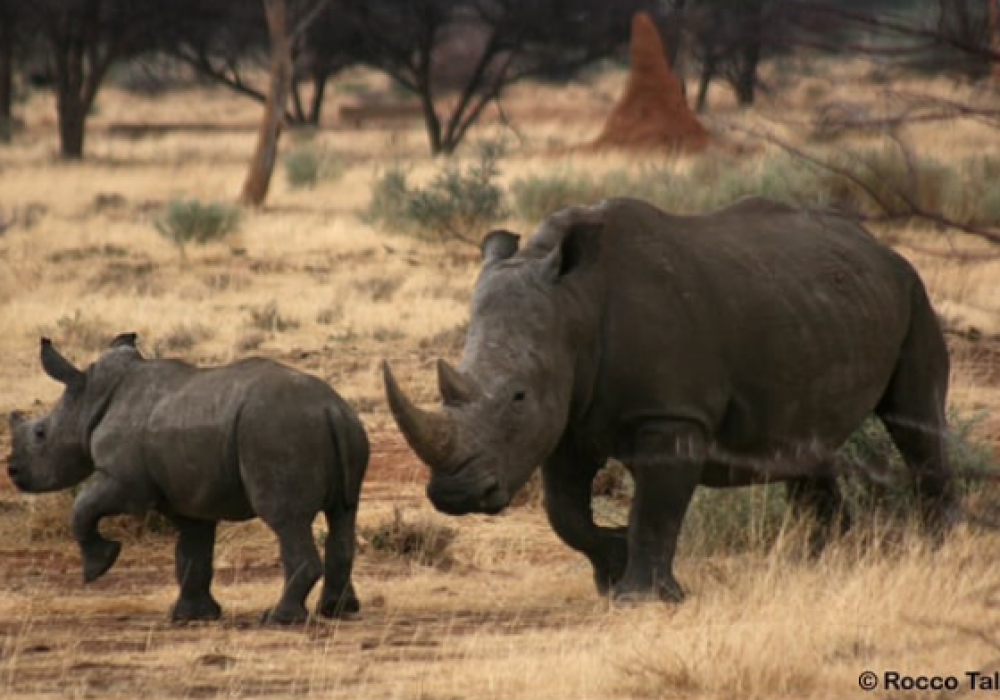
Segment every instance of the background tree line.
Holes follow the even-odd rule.
[[[367,66],[390,76],[399,89],[414,96],[420,106],[432,153],[452,154],[476,121],[509,85],[528,78],[565,82],[599,61],[620,57],[627,44],[631,16],[638,10],[648,10],[659,23],[673,66],[697,85],[692,101],[698,110],[708,109],[709,85],[718,80],[730,85],[740,105],[752,105],[758,91],[775,89],[761,82],[759,67],[766,59],[801,52],[819,52],[847,57],[868,56],[916,69],[971,79],[987,77],[1000,63],[995,0],[547,0],[31,0],[0,0],[0,125],[9,133],[18,92],[35,86],[55,92],[61,157],[83,158],[87,116],[101,87],[113,67],[168,61],[189,66],[197,76],[265,104],[257,150],[244,189],[244,200],[259,203],[265,197],[282,124],[320,124],[327,83],[347,66]]]

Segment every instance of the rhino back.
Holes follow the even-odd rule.
[[[887,385],[908,328],[916,274],[907,263],[850,220],[834,216],[818,216],[755,197],[702,217],[674,217],[633,199],[603,202],[604,219],[599,268],[589,282],[602,297],[597,388],[593,393],[604,405],[599,412],[623,422],[658,416],[693,420],[709,427],[728,448],[766,452],[788,441],[814,440],[832,444],[842,442],[875,405]]]
[[[137,481],[148,480],[160,500],[171,510],[190,517],[236,520],[261,515],[261,509],[286,507],[317,512],[327,499],[331,474],[337,467],[335,448],[324,413],[338,398],[329,387],[319,380],[267,360],[251,359],[220,367],[199,369],[174,361],[147,361],[140,364],[120,389],[106,419],[95,434],[94,450],[119,472]]]

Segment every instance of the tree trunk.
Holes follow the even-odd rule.
[[[704,113],[707,107],[707,100],[708,90],[716,70],[716,59],[714,55],[708,54],[703,61],[696,100],[695,109],[697,113]]]
[[[749,106],[754,103],[757,80],[757,71],[760,55],[760,41],[752,41],[744,49],[737,79],[736,90],[738,103],[743,106]]]
[[[293,112],[294,122],[298,124],[302,124],[307,122],[307,116],[304,110],[301,95],[301,81],[297,78],[293,76],[290,89]]]
[[[429,80],[418,80],[418,95],[420,100],[426,128],[430,143],[431,152],[434,157],[443,154],[442,133],[441,124],[436,111]]]
[[[687,99],[687,85],[684,76],[684,67],[681,63],[684,14],[686,10],[686,0],[677,0],[674,4],[674,8],[672,21],[668,23],[665,29],[663,38],[667,53],[667,59],[672,71],[677,78],[683,94]]]
[[[292,70],[291,51],[286,0],[263,0],[267,20],[271,54],[268,92],[258,136],[257,146],[246,176],[240,200],[249,205],[260,206],[266,198],[277,157],[278,143],[282,124],[291,86]]]
[[[743,106],[748,106],[754,103],[757,80],[757,72],[761,54],[763,11],[763,3],[758,0],[749,3],[743,34],[743,45],[741,53],[735,87],[738,103]]]
[[[991,79],[994,85],[1000,85],[1000,9],[998,9],[998,3],[1000,0],[987,0],[988,10],[988,16],[990,35],[990,46],[993,54],[991,57]]]
[[[53,40],[57,118],[60,142],[60,158],[68,160],[81,160],[83,155],[86,119],[90,104],[86,97],[84,46],[81,42],[63,38]]]
[[[13,53],[14,29],[12,25],[12,17],[10,13],[0,9],[0,138],[7,134],[12,116],[13,92]]]
[[[79,160],[83,159],[86,118],[88,109],[78,94],[71,91],[65,91],[60,85],[57,96],[57,110],[60,145],[60,158],[67,160]]]
[[[326,71],[316,70],[313,75],[314,86],[313,87],[313,93],[309,111],[307,115],[307,119],[308,123],[318,127],[320,122],[326,87],[328,79],[328,74]]]

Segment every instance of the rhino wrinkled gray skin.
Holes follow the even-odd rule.
[[[955,494],[944,445],[949,359],[938,321],[915,269],[849,218],[801,210],[761,198],[747,198],[711,214],[687,217],[669,215],[641,201],[622,199],[566,208],[548,217],[522,248],[515,234],[496,230],[482,242],[483,264],[474,289],[468,335],[459,368],[437,362],[442,411],[423,411],[407,400],[386,363],[382,364],[389,406],[408,443],[431,470],[427,496],[445,514],[499,513],[541,464],[547,515],[558,536],[590,559],[599,591],[624,600],[679,600],[683,595],[671,568],[684,513],[698,484],[717,487],[786,480],[792,506],[814,512],[826,529],[847,526],[831,455],[873,411],[884,422],[914,476],[922,512],[937,532],[955,519]],[[611,456],[623,460],[635,479],[635,492],[626,528],[598,528],[592,514],[591,481]]]
[[[41,362],[46,373],[66,386],[62,397],[49,415],[29,421],[16,412],[10,415],[13,443],[8,472],[17,488],[31,493],[65,489],[88,479],[72,506],[72,532],[82,551],[84,580],[90,582],[106,573],[119,556],[121,543],[105,539],[97,530],[101,517],[158,510],[170,518],[178,529],[175,568],[180,594],[170,613],[176,621],[217,619],[222,610],[210,592],[217,522],[260,518],[278,535],[285,582],[279,603],[264,614],[265,622],[292,623],[307,619],[304,601],[318,579],[325,573],[317,614],[330,618],[360,609],[351,580],[358,499],[370,452],[365,431],[354,411],[325,382],[266,359],[254,358],[219,367],[198,368],[177,360],[145,360],[137,349],[135,334],[120,334],[97,360],[82,372],[61,355],[46,338],[41,340]],[[323,568],[314,540],[311,523],[322,511],[328,524]]]

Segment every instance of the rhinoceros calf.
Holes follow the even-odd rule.
[[[97,525],[104,516],[157,510],[169,517],[178,529],[175,568],[180,594],[170,613],[174,621],[217,619],[222,610],[210,592],[216,527],[219,520],[239,521],[259,517],[278,535],[285,582],[278,604],[263,614],[265,622],[292,623],[306,619],[305,599],[322,573],[326,576],[316,612],[325,618],[358,611],[359,605],[351,580],[358,499],[370,452],[366,434],[355,412],[323,381],[266,359],[254,358],[215,368],[198,368],[177,360],[147,360],[137,351],[135,333],[119,335],[99,358],[83,372],[60,354],[47,338],[41,341],[41,364],[47,374],[66,386],[61,398],[51,414],[31,421],[15,412],[10,415],[13,442],[8,474],[19,489],[32,493],[66,489],[90,477],[72,506],[72,532],[82,551],[84,580],[90,582],[106,573],[120,555],[121,543],[102,538]],[[319,511],[325,515],[329,530],[325,544],[325,569],[319,558],[311,527]]]
[[[469,330],[459,369],[437,363],[443,413],[418,410],[401,391],[386,363],[383,368],[388,401],[400,430],[431,471],[427,495],[445,513],[500,512],[541,463],[547,514],[558,536],[591,559],[598,589],[624,599],[678,599],[683,595],[671,569],[682,520],[697,485],[728,486],[787,479],[793,506],[809,507],[831,528],[840,520],[841,503],[831,456],[872,411],[882,419],[914,475],[925,515],[937,526],[954,519],[954,494],[944,446],[949,361],[943,336],[920,279],[908,263],[848,218],[804,211],[760,198],[749,198],[711,214],[689,217],[669,215],[642,201],[619,199],[564,209],[545,220],[524,247],[511,232],[494,231],[483,241],[483,265],[474,289]],[[590,483],[609,457],[620,457],[634,474],[635,490],[627,528],[607,529],[594,525]]]

